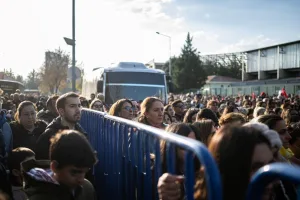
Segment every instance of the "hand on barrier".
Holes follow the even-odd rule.
[[[162,200],[176,200],[180,199],[181,195],[181,183],[184,181],[184,177],[183,176],[173,175],[166,173],[159,178],[157,188],[158,186],[159,199]]]

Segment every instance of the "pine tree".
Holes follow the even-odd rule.
[[[187,89],[200,89],[205,83],[207,76],[203,67],[203,65],[200,59],[197,49],[193,47],[192,42],[193,38],[191,37],[189,33],[188,34],[185,43],[181,51],[182,51],[180,55],[173,64],[173,68],[172,77],[174,83],[179,92],[183,91]]]

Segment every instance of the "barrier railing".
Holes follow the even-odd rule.
[[[176,158],[175,153],[176,147],[186,150],[184,164],[185,168],[184,172],[185,180],[185,195],[188,200],[194,199],[194,183],[195,179],[194,168],[194,155],[198,158],[205,169],[205,178],[208,195],[208,199],[213,200],[222,200],[222,191],[220,175],[215,162],[204,145],[194,140],[174,134],[171,134],[161,130],[132,121],[123,119],[98,112],[85,109],[82,112],[81,125],[88,133],[89,140],[97,152],[99,161],[95,167],[96,187],[99,199],[112,199],[116,200],[123,199],[143,199],[147,200],[158,199],[157,188],[157,182],[162,173],[160,143],[163,139],[167,145],[166,156],[167,172],[174,174],[176,169]],[[155,156],[155,161],[151,160],[150,153]]]
[[[252,178],[249,186],[248,189],[247,199],[250,200],[257,199],[261,199],[265,187],[269,184],[276,180],[278,180],[287,181],[296,185],[300,185],[300,167],[293,166],[289,164],[278,163],[274,163],[274,164],[267,165],[258,170],[254,176]]]

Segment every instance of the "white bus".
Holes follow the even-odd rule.
[[[105,103],[110,105],[118,100],[123,98],[132,99],[138,102],[142,101],[147,97],[154,96],[160,98],[163,102],[167,102],[167,85],[165,72],[161,70],[147,68],[144,64],[140,63],[132,62],[120,62],[117,66],[104,68],[95,68],[91,74],[87,74],[84,76],[82,88],[82,95],[89,99],[91,93],[97,94],[102,92],[105,98]]]

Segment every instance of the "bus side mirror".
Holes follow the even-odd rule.
[[[171,76],[167,75],[166,74],[166,78],[168,89],[168,93],[174,93],[175,87],[174,89],[174,84],[173,84]]]
[[[103,80],[99,80],[97,83],[97,93],[103,93]]]
[[[174,93],[175,88],[174,90],[174,84],[172,82],[168,82],[167,86],[168,84],[168,93]]]

